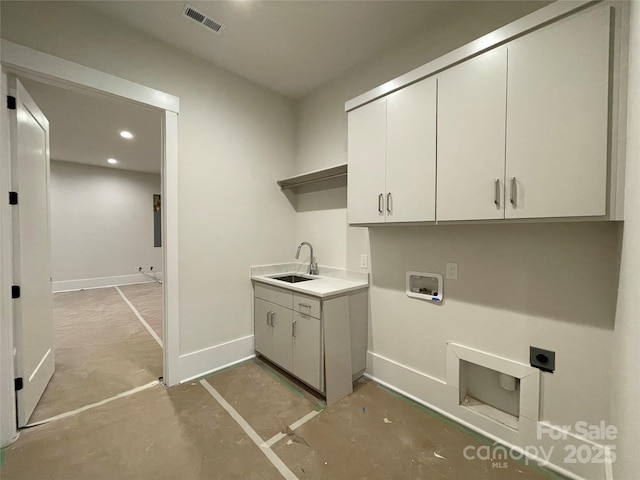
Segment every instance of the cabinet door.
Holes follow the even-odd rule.
[[[272,329],[269,323],[270,314],[273,310],[274,305],[264,300],[255,297],[254,302],[254,347],[257,352],[268,358],[271,358],[272,344]]]
[[[278,305],[272,304],[271,308],[273,312],[271,316],[272,332],[272,347],[270,359],[279,366],[292,373],[292,329],[293,311]]]
[[[504,218],[504,181],[507,74],[507,50],[502,47],[465,62],[444,72],[438,79],[438,129],[437,220],[479,220]]]
[[[565,19],[509,43],[506,181],[515,189],[509,189],[509,202],[506,206],[506,218],[527,218],[589,216],[604,215],[606,211],[608,101],[610,26],[610,7],[601,7]]]
[[[387,120],[386,191],[385,196],[386,222],[414,222],[435,220],[436,132],[436,88],[437,82],[435,78],[429,78],[390,94],[387,98]]]
[[[385,219],[384,208],[386,139],[386,97],[348,112],[348,223],[383,223]]]
[[[295,312],[293,319],[294,323],[293,352],[293,373],[299,378],[320,391],[323,387],[322,382],[321,357],[322,347],[321,334],[321,321],[311,316]]]

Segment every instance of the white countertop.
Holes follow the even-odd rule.
[[[319,266],[320,275],[310,275],[306,273],[305,266],[301,264],[278,264],[251,268],[251,280],[297,292],[321,298],[330,297],[369,287],[368,272],[353,272],[329,267]],[[298,275],[315,279],[297,283],[290,283],[270,278],[271,276]]]

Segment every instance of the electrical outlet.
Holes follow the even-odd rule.
[[[456,263],[446,263],[446,279],[453,280],[457,280],[458,278],[458,264]]]
[[[543,371],[553,373],[555,370],[555,351],[545,350],[537,347],[531,346],[530,349],[530,365]]]
[[[368,266],[368,256],[365,254],[361,254],[360,257],[360,267],[363,268],[367,268]]]

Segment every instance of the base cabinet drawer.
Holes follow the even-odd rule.
[[[293,310],[300,313],[314,317],[317,319],[321,319],[321,303],[320,299],[306,295],[297,293],[294,293],[293,298]]]

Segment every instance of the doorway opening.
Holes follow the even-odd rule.
[[[160,226],[162,182],[162,116],[159,111],[96,93],[77,91],[17,76],[26,91],[49,121],[50,154],[48,187],[53,303],[53,356],[55,360],[55,372],[28,421],[29,424],[41,423],[163,379],[163,293],[162,280],[164,259]],[[27,421],[18,399],[19,427]]]
[[[161,213],[158,201],[162,191],[162,116],[159,111],[95,93],[75,91],[17,76],[49,121],[50,135],[50,160],[49,202],[51,241],[55,372],[29,420],[29,424],[38,423],[96,403],[158,380],[163,374],[163,290],[162,286],[163,256],[157,219]]]

